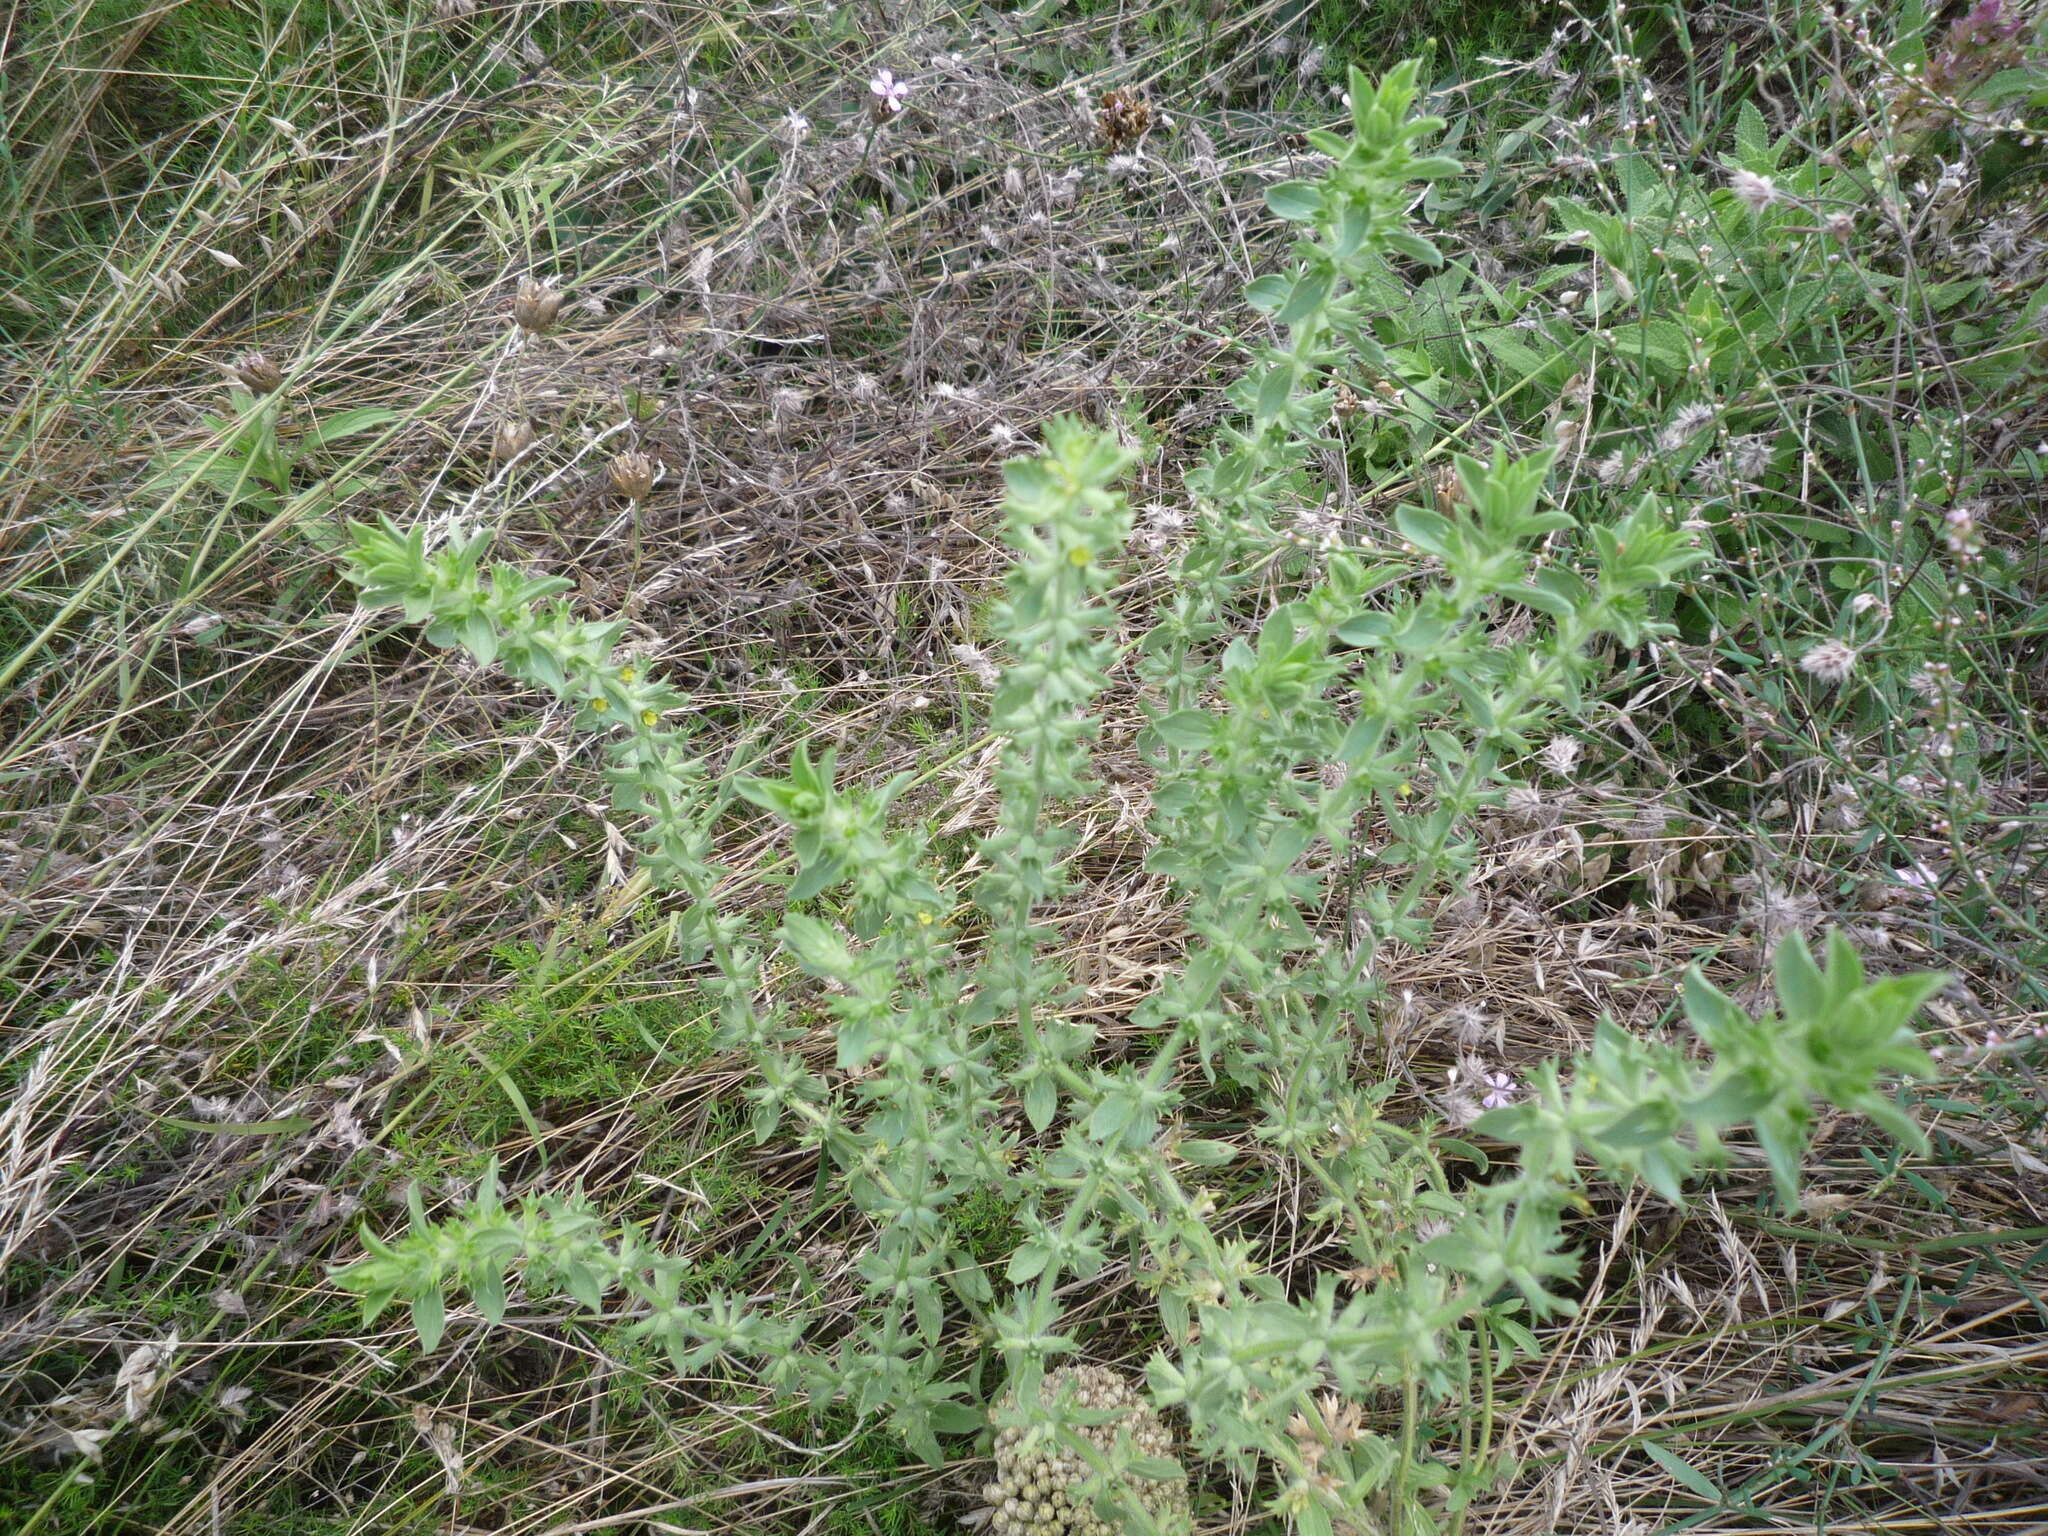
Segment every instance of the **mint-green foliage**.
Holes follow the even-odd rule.
[[[1405,214],[1417,187],[1459,169],[1417,148],[1442,125],[1413,115],[1418,70],[1408,63],[1375,87],[1353,72],[1350,135],[1317,134],[1329,171],[1270,190],[1273,209],[1303,227],[1289,266],[1249,295],[1280,331],[1229,396],[1243,415],[1189,478],[1200,523],[1139,659],[1157,768],[1153,862],[1183,898],[1191,938],[1183,964],[1134,1011],[1135,1055],[1104,1055],[1037,918],[1066,887],[1070,839],[1053,812],[1090,792],[1091,707],[1115,663],[1115,563],[1128,531],[1117,441],[1068,418],[1048,424],[1043,455],[1009,465],[1005,528],[1013,564],[991,627],[1008,661],[988,722],[1002,742],[999,813],[971,888],[949,889],[929,848],[887,814],[903,783],[852,789],[798,748],[785,776],[709,784],[664,718],[680,697],[612,656],[622,630],[547,603],[565,584],[482,567],[489,535],[462,535],[431,551],[422,532],[359,528],[351,573],[369,606],[399,609],[432,637],[580,705],[583,726],[603,733],[618,807],[641,815],[647,867],[690,900],[676,926],[720,1008],[720,1043],[752,1057],[754,1134],[818,1149],[872,1226],[855,1313],[819,1318],[707,1286],[632,1229],[609,1236],[585,1202],[552,1196],[506,1208],[490,1178],[468,1208],[434,1221],[415,1196],[412,1228],[339,1274],[372,1315],[404,1302],[429,1350],[443,1335],[451,1283],[496,1322],[511,1270],[594,1309],[623,1294],[682,1372],[731,1369],[797,1398],[885,1418],[923,1455],[982,1422],[984,1356],[997,1356],[1031,1416],[1043,1370],[1081,1345],[1063,1323],[1062,1289],[1126,1262],[1156,1297],[1168,1340],[1147,1368],[1154,1402],[1184,1409],[1194,1451],[1264,1477],[1273,1509],[1306,1530],[1436,1530],[1497,1474],[1486,1442],[1446,1457],[1431,1425],[1533,1340],[1523,1320],[1569,1312],[1575,1264],[1564,1223],[1591,1176],[1638,1177],[1673,1200],[1737,1127],[1752,1127],[1789,1202],[1818,1100],[1915,1136],[1882,1083],[1927,1069],[1908,1024],[1938,977],[1868,981],[1840,938],[1819,965],[1796,937],[1777,952],[1778,1015],[1752,1018],[1694,974],[1683,997],[1700,1055],[1605,1024],[1586,1057],[1538,1072],[1526,1099],[1478,1122],[1519,1156],[1492,1180],[1454,1188],[1428,1138],[1379,1114],[1383,1088],[1357,1071],[1382,945],[1428,943],[1430,904],[1471,867],[1471,818],[1502,795],[1517,760],[1578,711],[1597,676],[1593,646],[1634,648],[1671,630],[1653,611],[1674,578],[1713,555],[1653,491],[1592,522],[1551,501],[1554,454],[1453,456],[1460,494],[1398,514],[1407,552],[1331,549],[1265,594],[1276,526],[1315,497],[1344,372],[1397,372],[1368,295],[1439,255]],[[1228,1168],[1239,1147],[1190,1135],[1215,1094],[1321,1197],[1312,1215],[1377,1282],[1292,1288],[1224,1227],[1203,1170]],[[779,952],[828,985],[839,1083],[810,1069],[747,921],[715,906],[710,830],[735,794],[789,823],[796,857]],[[1401,1395],[1401,1430],[1309,1446],[1288,1424],[1327,1391]],[[992,1196],[1019,1234],[998,1287],[972,1251]],[[1330,900],[1355,901],[1364,933],[1334,944],[1308,920]],[[1377,815],[1364,890],[1339,891],[1341,859]],[[999,1113],[1015,1093],[1043,1150],[1024,1157]],[[1490,621],[1506,607],[1530,612],[1526,636],[1504,642]],[[1110,1458],[1109,1479],[1158,1471]],[[1442,451],[1418,417],[1419,451]]]

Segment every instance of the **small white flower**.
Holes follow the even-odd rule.
[[[1730,174],[1729,189],[1743,202],[1754,210],[1760,210],[1782,200],[1783,195],[1772,179],[1740,168]]]
[[[1825,684],[1838,687],[1847,680],[1853,671],[1858,658],[1857,650],[1838,638],[1829,638],[1811,647],[1800,660],[1799,666],[1801,670]]]
[[[904,110],[909,92],[908,83],[896,78],[890,70],[881,69],[869,84],[870,92],[877,97],[877,106],[879,110],[893,116]]]
[[[1485,1091],[1481,1100],[1482,1107],[1489,1110],[1505,1107],[1513,1103],[1520,1087],[1513,1078],[1505,1072],[1496,1070],[1486,1073],[1484,1079]]]

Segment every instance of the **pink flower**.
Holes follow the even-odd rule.
[[[892,116],[903,112],[909,91],[908,83],[897,79],[890,70],[882,69],[869,84],[869,89],[877,98],[877,111]]]
[[[1940,875],[1924,862],[1917,862],[1911,865],[1893,870],[1894,877],[1903,885],[1920,891],[1932,898],[1941,881]]]

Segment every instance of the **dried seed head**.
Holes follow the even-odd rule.
[[[1463,485],[1454,466],[1446,464],[1438,466],[1433,478],[1433,493],[1438,511],[1446,515],[1452,515],[1465,498]]]
[[[791,387],[779,387],[770,392],[769,402],[770,412],[775,427],[778,432],[786,430],[790,423],[803,414],[809,402],[809,396],[804,392]]]
[[[255,394],[268,395],[282,387],[284,380],[281,370],[260,352],[253,351],[242,354],[233,362],[231,370],[236,379]]]
[[[464,19],[474,14],[478,8],[478,0],[434,0],[433,13],[436,20],[445,25]]]
[[[493,458],[502,462],[508,462],[518,457],[533,446],[537,439],[536,433],[531,421],[524,417],[507,419],[499,423],[494,436],[492,448]]]
[[[636,503],[644,500],[652,492],[658,473],[658,466],[646,455],[635,450],[616,455],[611,461],[607,470],[611,486],[619,494]]]
[[[513,302],[513,318],[521,330],[533,335],[545,335],[554,329],[566,296],[550,284],[531,278],[521,280]]]

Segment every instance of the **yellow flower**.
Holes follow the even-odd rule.
[[[651,709],[643,709],[640,717],[643,725],[650,728],[657,724],[658,718],[657,712]]]
[[[920,926],[930,926],[934,920],[932,914],[926,911],[920,911],[917,915],[917,920]]]
[[[1076,547],[1069,551],[1068,562],[1077,568],[1084,567],[1089,564],[1091,557],[1090,552],[1084,547]]]
[[[635,681],[637,674],[633,667],[628,666],[621,669],[620,678],[623,683],[629,685]]]
[[[607,699],[601,696],[590,700],[589,707],[592,711],[602,713],[610,707]]]

